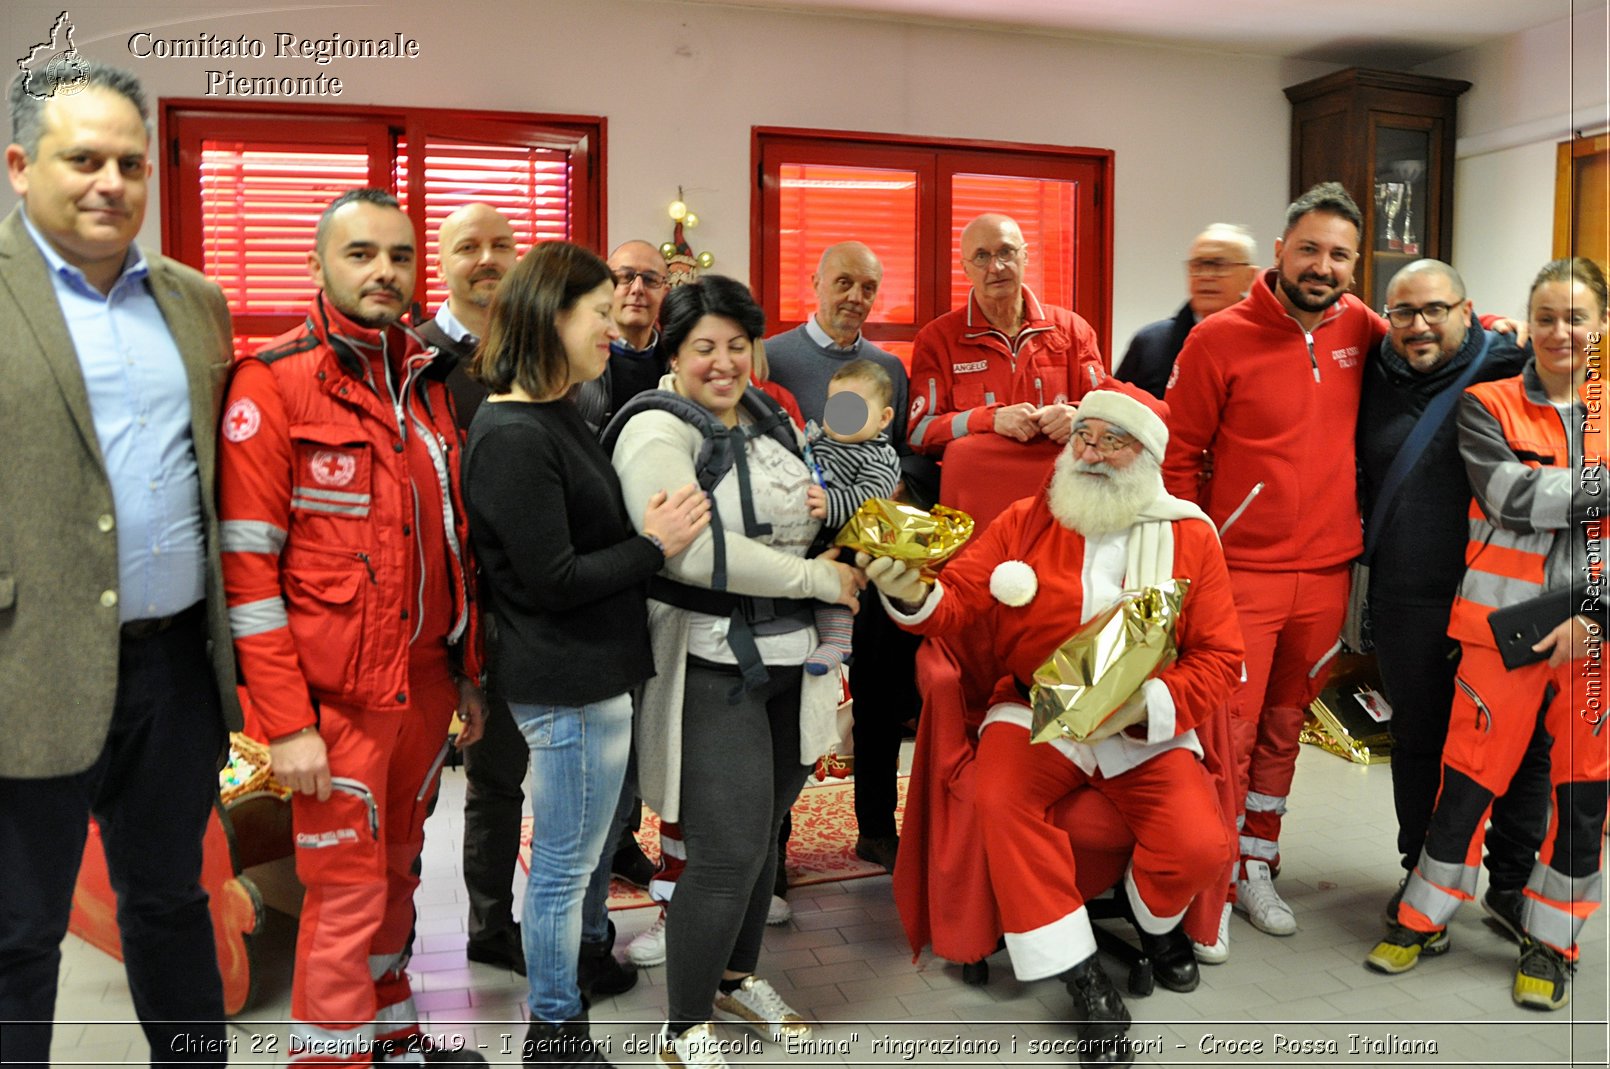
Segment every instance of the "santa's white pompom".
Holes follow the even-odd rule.
[[[1009,560],[1001,563],[993,570],[990,580],[990,592],[998,600],[1007,606],[1020,607],[1028,604],[1035,597],[1038,587],[1037,575],[1031,566],[1020,560]]]

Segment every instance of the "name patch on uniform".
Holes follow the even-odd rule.
[[[358,833],[353,829],[347,827],[328,831],[313,833],[300,833],[295,836],[295,846],[304,849],[317,849],[337,846],[344,842],[358,842]]]
[[[1360,356],[1358,348],[1353,345],[1346,348],[1332,351],[1331,356],[1341,368],[1348,368],[1358,365]]]
[[[261,422],[260,410],[250,398],[239,398],[228,407],[222,421],[222,433],[226,440],[233,443],[243,442],[254,436],[260,428]]]
[[[988,361],[977,361],[953,364],[952,370],[954,374],[960,374],[987,371],[989,366]]]

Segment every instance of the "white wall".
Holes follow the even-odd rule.
[[[664,209],[680,184],[702,221],[692,244],[715,252],[720,270],[745,278],[749,264],[751,125],[780,125],[1101,147],[1116,150],[1114,337],[1119,353],[1136,327],[1172,312],[1184,297],[1183,250],[1200,226],[1215,219],[1248,224],[1267,251],[1287,196],[1289,112],[1281,87],[1329,71],[1328,64],[840,17],[799,15],[644,0],[461,0],[261,13],[262,5],[80,1],[70,7],[82,53],[135,70],[153,96],[203,96],[207,68],[276,75],[334,72],[345,82],[341,103],[385,103],[596,114],[608,117],[609,239],[670,237]],[[126,41],[138,29],[170,37],[216,34],[380,36],[400,31],[421,40],[423,57],[411,62],[338,60],[323,69],[295,60],[134,59]],[[10,0],[0,35],[0,58],[18,56],[46,32],[61,7],[57,0]],[[159,234],[153,209],[143,237],[154,246]]]
[[[1573,131],[1602,132],[1610,122],[1607,100],[1607,8],[1603,6],[1422,65],[1416,72],[1471,81],[1474,87],[1461,98],[1457,155],[1453,259],[1479,309],[1522,315],[1531,278],[1552,255],[1557,142],[1571,139]]]

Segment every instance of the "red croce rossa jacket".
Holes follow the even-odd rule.
[[[314,701],[379,712],[406,705],[411,644],[441,640],[419,630],[437,624],[464,676],[477,679],[480,662],[467,523],[460,486],[459,453],[462,443],[445,386],[446,360],[399,327],[376,330],[356,325],[319,294],[304,324],[234,365],[220,435],[219,490],[224,579],[237,658],[262,735],[272,740],[316,723]],[[398,406],[367,382],[367,358],[359,346],[402,348]],[[446,550],[440,562],[424,560],[424,542],[414,530],[416,509],[422,523],[441,523]],[[434,494],[410,480],[409,450],[427,449],[438,485]]]
[[[1275,272],[1271,269],[1254,283],[1246,299],[1203,320],[1189,334],[1165,392],[1170,436],[1162,472],[1170,494],[1198,503],[1218,527],[1229,567],[1260,571],[1316,570],[1344,564],[1361,554],[1362,532],[1356,493],[1354,436],[1365,361],[1386,332],[1385,322],[1350,293],[1344,294],[1310,333],[1292,319],[1273,291]]]

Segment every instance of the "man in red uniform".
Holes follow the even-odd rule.
[[[1003,214],[980,215],[964,228],[960,240],[963,267],[972,285],[966,305],[930,321],[917,335],[913,348],[908,427],[911,447],[921,453],[940,455],[951,441],[972,434],[995,433],[1023,443],[1045,437],[1060,445],[1069,440],[1077,400],[1107,377],[1093,328],[1070,310],[1043,304],[1023,283],[1028,248],[1018,223]]]
[[[459,482],[459,438],[437,355],[399,325],[415,285],[415,238],[411,223],[389,194],[368,188],[342,194],[322,214],[308,268],[320,287],[304,323],[235,367],[222,423],[219,485],[225,586],[237,659],[277,778],[292,790],[297,872],[305,887],[292,996],[291,1064],[347,1065],[485,1062],[471,1052],[432,1049],[420,1034],[405,966],[423,824],[455,707],[466,718],[459,744],[474,742],[481,730],[466,531]]]
[[[1275,266],[1254,283],[1247,299],[1204,320],[1188,336],[1167,390],[1171,436],[1163,476],[1171,493],[1200,503],[1220,531],[1247,649],[1246,679],[1233,704],[1232,731],[1246,796],[1235,904],[1265,933],[1290,936],[1297,928],[1293,913],[1274,889],[1280,823],[1292,782],[1305,710],[1321,690],[1337,644],[1349,588],[1349,564],[1363,549],[1355,485],[1354,434],[1365,358],[1385,334],[1385,324],[1348,291],[1357,259],[1362,220],[1355,203],[1338,183],[1323,183],[1289,206],[1283,236],[1275,244]],[[1228,944],[1204,951],[1222,961]]]
[[[1084,786],[1102,792],[1118,809],[1138,843],[1122,883],[1160,983],[1185,992],[1198,985],[1197,966],[1181,921],[1193,896],[1222,877],[1234,850],[1195,730],[1224,707],[1241,673],[1242,647],[1228,576],[1212,525],[1196,506],[1165,494],[1159,468],[1168,436],[1159,401],[1128,386],[1087,393],[1047,490],[1013,504],[929,586],[893,558],[874,559],[866,568],[894,621],[924,635],[993,635],[985,678],[1001,678],[978,734],[972,805],[993,897],[1015,973],[1024,982],[1056,975],[1067,983],[1081,1027],[1080,1065],[1129,1064],[1128,1011],[1098,963],[1068,835],[1047,816],[1058,799]],[[1086,741],[1031,744],[1027,681],[1056,648],[1125,593],[1157,585],[1173,576],[1191,581],[1175,632],[1179,659],[1139,687],[1116,716],[1131,727],[1096,732]],[[933,841],[922,846],[931,854],[973,845]],[[957,917],[981,909],[979,902],[948,902]]]

